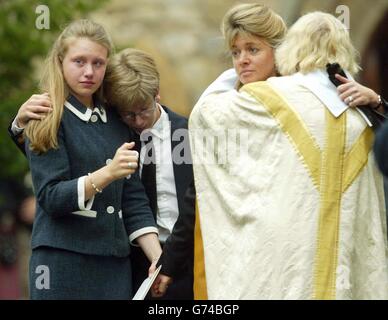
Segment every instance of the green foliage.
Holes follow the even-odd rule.
[[[57,0],[36,1],[32,0],[0,0],[0,123],[0,178],[20,178],[27,171],[27,161],[8,136],[7,130],[9,123],[16,114],[20,105],[37,91],[38,78],[36,68],[48,52],[55,39],[66,24],[75,19],[87,17],[90,12],[100,6],[106,0],[71,0],[67,1]],[[36,28],[36,20],[41,16],[42,12],[35,9],[40,5],[46,5],[49,9],[49,30]]]

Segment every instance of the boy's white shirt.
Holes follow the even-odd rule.
[[[11,130],[14,135],[18,135],[24,131],[24,128],[21,128],[17,126],[17,122],[16,121],[17,119],[16,116],[12,123],[11,128]]]

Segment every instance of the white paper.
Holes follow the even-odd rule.
[[[162,266],[160,265],[151,276],[147,277],[143,282],[134,296],[132,300],[144,300],[147,294],[156,278],[159,273]]]

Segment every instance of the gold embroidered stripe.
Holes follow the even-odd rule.
[[[248,85],[244,86],[242,90],[244,90],[260,101],[270,114],[278,121],[280,126],[289,139],[300,156],[305,166],[309,172],[314,184],[319,191],[320,187],[320,178],[321,154],[318,146],[313,136],[309,132],[303,121],[293,110],[283,98],[266,82],[261,82],[260,84]]]
[[[317,244],[317,250],[315,255],[313,287],[313,297],[317,299],[336,299],[336,275],[338,260],[340,217],[342,195],[356,179],[368,161],[368,157],[373,141],[373,131],[367,127],[357,140],[348,153],[345,155],[346,133],[346,112],[336,119],[326,108],[326,138],[324,151],[321,152],[315,140],[306,127],[303,121],[283,98],[267,82],[258,84],[246,85],[243,89],[257,99],[278,122],[283,131],[288,137],[307,167],[314,184],[320,193],[320,205]]]
[[[345,168],[344,175],[344,182],[342,192],[345,192],[359,174],[366,164],[367,164],[368,160],[369,153],[373,145],[374,137],[373,131],[370,127],[366,127],[362,134],[360,136],[347,154],[345,158],[344,167]]]
[[[322,300],[325,299],[335,299],[336,291],[336,272],[338,260],[338,246],[339,228],[343,175],[345,152],[346,124],[346,112],[336,119],[326,108],[326,141],[322,161],[325,165],[321,172],[320,210],[318,231],[317,248],[314,268],[314,298]]]
[[[195,218],[194,251],[194,300],[207,300],[208,298],[207,294],[206,277],[204,262],[204,254],[202,234],[200,224],[200,222],[197,199],[196,201],[195,208]]]

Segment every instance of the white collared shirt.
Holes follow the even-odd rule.
[[[157,224],[159,231],[159,239],[162,243],[166,241],[167,237],[169,236],[178,217],[179,213],[175,180],[173,168],[171,142],[171,125],[167,114],[161,106],[157,104],[161,112],[160,116],[151,129],[148,129],[152,136],[156,160],[157,211]],[[142,176],[142,171],[146,148],[143,142],[140,154],[140,165],[139,172]]]
[[[84,113],[79,110],[68,101],[65,101],[64,106],[68,109],[73,113],[80,119],[86,122],[90,121],[94,122],[98,120],[98,116],[100,118],[102,122],[106,123],[107,121],[106,113],[104,109],[103,108],[99,109],[98,107],[94,107],[94,109],[86,108]]]

